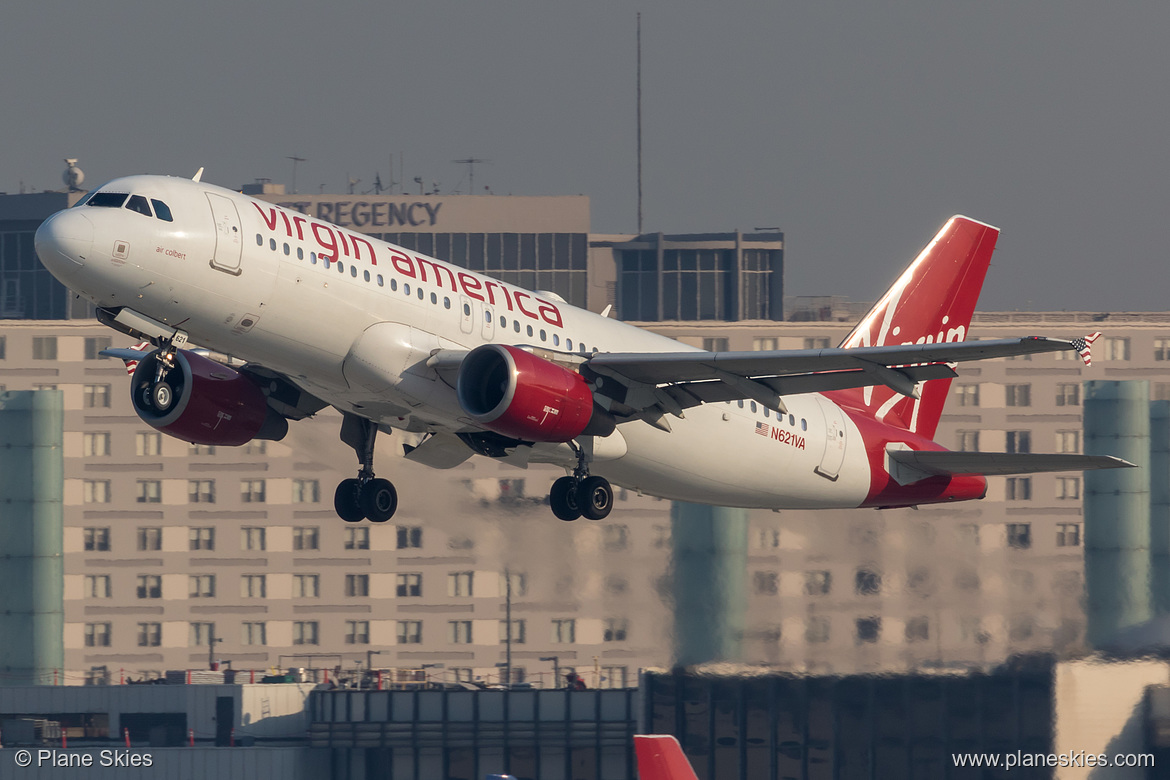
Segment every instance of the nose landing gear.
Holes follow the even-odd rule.
[[[582,516],[592,520],[601,520],[609,515],[613,507],[613,492],[609,481],[599,476],[588,476],[588,457],[584,449],[571,442],[578,459],[578,463],[573,475],[560,478],[553,483],[549,497],[551,509],[556,517],[565,521],[575,520]]]
[[[337,514],[347,522],[360,522],[363,518],[378,523],[386,522],[392,518],[397,508],[398,499],[396,490],[391,482],[385,479],[375,478],[373,467],[374,445],[377,433],[377,425],[370,420],[350,414],[345,414],[342,426],[341,437],[343,441],[353,447],[362,465],[357,478],[343,480],[338,486],[333,500]]]

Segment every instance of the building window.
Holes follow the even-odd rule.
[[[357,527],[355,528],[345,528],[344,550],[369,550],[369,529],[365,527]]]
[[[214,455],[216,451],[215,445],[193,444],[189,444],[189,454],[193,456],[199,456]]]
[[[345,577],[345,595],[348,597],[369,597],[369,574],[347,574]]]
[[[753,592],[757,595],[778,595],[779,576],[777,572],[771,571],[757,571],[753,573]]]
[[[157,575],[139,575],[137,578],[137,598],[142,599],[161,599],[161,577]]]
[[[103,350],[108,349],[112,346],[112,341],[111,337],[86,337],[84,340],[84,359],[88,361],[105,359],[99,354]]]
[[[1056,477],[1056,498],[1062,500],[1079,500],[1081,481],[1079,477]]]
[[[422,547],[422,528],[417,526],[410,527],[406,526],[397,526],[397,549],[416,549]]]
[[[137,643],[139,647],[157,647],[161,645],[161,624],[156,622],[137,623],[138,628]]]
[[[729,347],[727,338],[723,337],[716,337],[712,338],[703,338],[703,349],[710,352],[727,352]]]
[[[606,689],[621,689],[627,687],[628,669],[626,666],[603,666],[601,670],[602,674],[599,688]]]
[[[1081,432],[1077,430],[1056,431],[1056,451],[1059,453],[1076,453],[1080,452],[1080,436]]]
[[[267,645],[266,629],[266,622],[260,621],[255,622],[244,622],[242,625],[241,643],[246,646],[263,646]]]
[[[422,622],[417,620],[401,620],[397,622],[397,644],[421,644]]]
[[[293,530],[293,550],[319,550],[319,527],[295,527]]]
[[[528,596],[527,577],[526,573],[506,571],[503,575],[506,591],[510,589],[512,598]]]
[[[804,591],[806,595],[828,595],[831,590],[831,572],[826,570],[814,570],[805,572]]]
[[[246,574],[241,576],[241,597],[246,598],[266,598],[266,575],[262,574]]]
[[[627,526],[619,524],[610,524],[602,527],[603,535],[603,546],[606,551],[616,551],[628,549],[628,530]]]
[[[779,349],[779,340],[774,337],[762,337],[758,338],[753,338],[752,351],[775,351]]]
[[[136,454],[141,457],[148,456],[159,456],[161,453],[161,434],[157,432],[138,432],[135,437],[136,445]]]
[[[1170,360],[1170,339],[1163,338],[1154,340],[1154,360],[1161,361]]]
[[[111,499],[111,484],[109,480],[85,480],[83,483],[83,502],[100,504],[109,503]]]
[[[369,621],[359,620],[350,620],[346,622],[345,644],[354,645],[368,645],[370,642],[370,636]]]
[[[1056,386],[1056,406],[1080,406],[1080,385],[1076,383],[1061,383]]]
[[[110,432],[96,432],[83,434],[83,455],[87,457],[97,457],[110,455]]]
[[[188,497],[189,503],[215,503],[215,480],[188,480]]]
[[[258,440],[254,439],[243,446],[242,449],[245,454],[254,455],[263,455],[267,454],[267,442],[264,440]]]
[[[656,549],[662,549],[668,547],[671,541],[671,529],[670,525],[660,524],[653,525],[653,547]]]
[[[85,624],[84,643],[86,647],[109,647],[111,644],[111,624],[107,622],[101,623],[89,623]]]
[[[806,350],[821,349],[826,349],[831,347],[830,339],[826,337],[816,337],[812,338],[805,338],[803,342],[803,348]]]
[[[189,625],[189,646],[209,646],[215,636],[215,623],[211,622],[191,622]]]
[[[140,551],[161,551],[162,529],[158,527],[140,527],[137,531],[137,549]]]
[[[963,407],[979,407],[979,384],[962,384],[955,387],[955,396],[957,405]]]
[[[189,529],[189,549],[193,551],[204,550],[215,550],[215,529],[212,527],[193,527]]]
[[[161,481],[157,480],[138,480],[136,484],[136,501],[139,503],[161,503]]]
[[[454,644],[472,644],[472,622],[468,620],[456,620],[454,621],[448,621],[448,642]]]
[[[1115,361],[1130,361],[1130,339],[1126,337],[1107,337],[1102,339],[1103,343],[1100,351],[1101,359]]]
[[[262,479],[258,480],[241,480],[241,501],[244,503],[262,503],[266,502],[266,481]]]
[[[522,619],[515,619],[511,621],[511,642],[514,644],[526,644],[526,620]],[[508,643],[508,620],[499,620],[500,627],[499,640],[502,643]]]
[[[53,336],[45,337],[33,337],[32,342],[34,360],[57,360],[57,338]]]
[[[881,592],[882,579],[881,574],[871,569],[863,568],[856,571],[855,578],[855,592],[859,595],[875,595]]]
[[[967,523],[958,525],[957,530],[959,543],[965,546],[977,548],[980,546],[980,525],[972,523]]]
[[[1005,404],[1009,407],[1026,407],[1031,406],[1030,395],[1031,384],[1010,384],[1005,386]]]
[[[421,597],[422,593],[422,589],[421,585],[422,575],[418,573],[400,573],[396,575],[397,583],[397,587],[396,592],[398,597]]]
[[[603,642],[625,642],[628,634],[629,622],[627,618],[607,618],[604,625]]]
[[[473,597],[473,572],[453,572],[448,574],[448,595],[452,597]]]
[[[1013,642],[1020,642],[1028,640],[1033,636],[1034,630],[1034,622],[1031,616],[1025,615],[1018,615],[1012,617],[1009,622],[1009,640]]]
[[[881,631],[881,618],[876,616],[857,618],[856,623],[856,634],[858,643],[875,643],[880,639]]]
[[[825,616],[811,616],[806,619],[805,632],[805,642],[812,644],[818,644],[828,642],[830,638],[831,620]]]
[[[1030,477],[1010,477],[1006,479],[1006,500],[1031,500],[1032,496],[1032,483]]]
[[[293,503],[318,503],[320,499],[319,496],[319,481],[315,479],[295,479],[293,482],[293,490],[292,499]]]
[[[1057,523],[1056,547],[1078,547],[1081,543],[1081,524],[1077,523]]]
[[[318,645],[318,621],[293,621],[293,645]]]
[[[242,539],[242,550],[261,551],[266,550],[266,529],[262,527],[241,527]]]
[[[1007,453],[1030,453],[1031,449],[1030,436],[1031,432],[1027,430],[1006,431],[1006,449]]]
[[[315,598],[319,597],[319,575],[315,574],[297,574],[293,576],[293,598]]]
[[[979,451],[979,430],[959,430],[957,433],[957,449],[960,451],[971,452],[975,452]]]
[[[90,409],[95,408],[109,408],[110,404],[110,385],[103,384],[99,385],[90,385],[88,384],[83,386],[83,398],[84,408]]]
[[[553,619],[551,622],[551,642],[555,644],[571,644],[575,643],[575,619]]]
[[[111,583],[109,575],[86,575],[84,580],[85,584],[85,596],[91,598],[111,598]]]
[[[752,543],[753,549],[763,550],[776,549],[780,548],[780,532],[778,528],[755,528],[752,538]]]
[[[215,597],[216,591],[216,575],[212,574],[200,574],[196,575],[189,575],[189,598],[211,598]]]
[[[85,551],[110,551],[110,528],[106,527],[104,528],[85,528],[83,532],[84,548]]]
[[[906,641],[912,643],[925,641],[929,641],[929,618],[924,616],[917,616],[909,619],[905,626],[905,637]]]
[[[1010,523],[1006,525],[1007,533],[1007,539],[1009,547],[1016,549],[1030,549],[1032,544],[1031,535],[1031,523]]]

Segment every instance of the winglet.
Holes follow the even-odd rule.
[[[192,178],[193,182],[200,182],[202,175],[204,171],[204,167],[201,166]]]
[[[697,780],[696,774],[685,756],[677,739],[671,735],[634,735],[639,780]]]
[[[106,357],[113,357],[121,360],[125,363],[128,375],[133,375],[137,367],[139,361],[136,359],[139,354],[144,352],[152,346],[151,342],[147,341],[143,341],[130,348],[124,349],[108,349],[102,350],[99,354]]]
[[[1075,339],[1070,342],[1072,348],[1077,350],[1079,354],[1082,358],[1086,366],[1091,366],[1091,345],[1103,334],[1100,332],[1095,332],[1082,338]]]

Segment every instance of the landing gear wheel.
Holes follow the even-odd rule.
[[[345,479],[338,486],[335,493],[334,501],[335,511],[345,522],[360,522],[364,517],[364,512],[360,502],[361,490],[361,483],[356,479]]]
[[[158,382],[149,392],[151,401],[154,407],[161,412],[169,410],[174,401],[174,394],[170,385],[165,382]]]
[[[604,477],[594,476],[582,480],[577,491],[577,502],[583,515],[587,518],[593,520],[602,520],[609,515],[613,507],[613,493],[611,485]]]
[[[361,486],[359,503],[362,512],[366,518],[376,523],[382,523],[388,521],[395,513],[398,501],[396,490],[389,480],[375,478]]]
[[[551,509],[556,517],[564,521],[572,521],[578,519],[582,514],[578,500],[577,481],[572,477],[567,476],[557,479],[552,485],[549,497]]]

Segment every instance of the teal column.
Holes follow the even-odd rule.
[[[1091,647],[1102,647],[1120,630],[1151,620],[1150,447],[1149,383],[1145,381],[1089,381],[1084,384],[1084,450],[1086,454],[1118,456],[1136,464],[1139,468],[1086,471],[1084,478],[1084,549],[1088,618],[1087,639]]]
[[[1150,488],[1151,591],[1152,611],[1158,615],[1170,614],[1170,401],[1151,401],[1150,406],[1150,453],[1148,480]]]
[[[64,668],[63,635],[63,395],[58,389],[0,393],[0,673],[7,684],[52,684],[54,670]]]
[[[746,602],[748,510],[674,502],[671,509],[675,647],[674,662],[678,667],[719,661],[736,662],[741,660]]]

